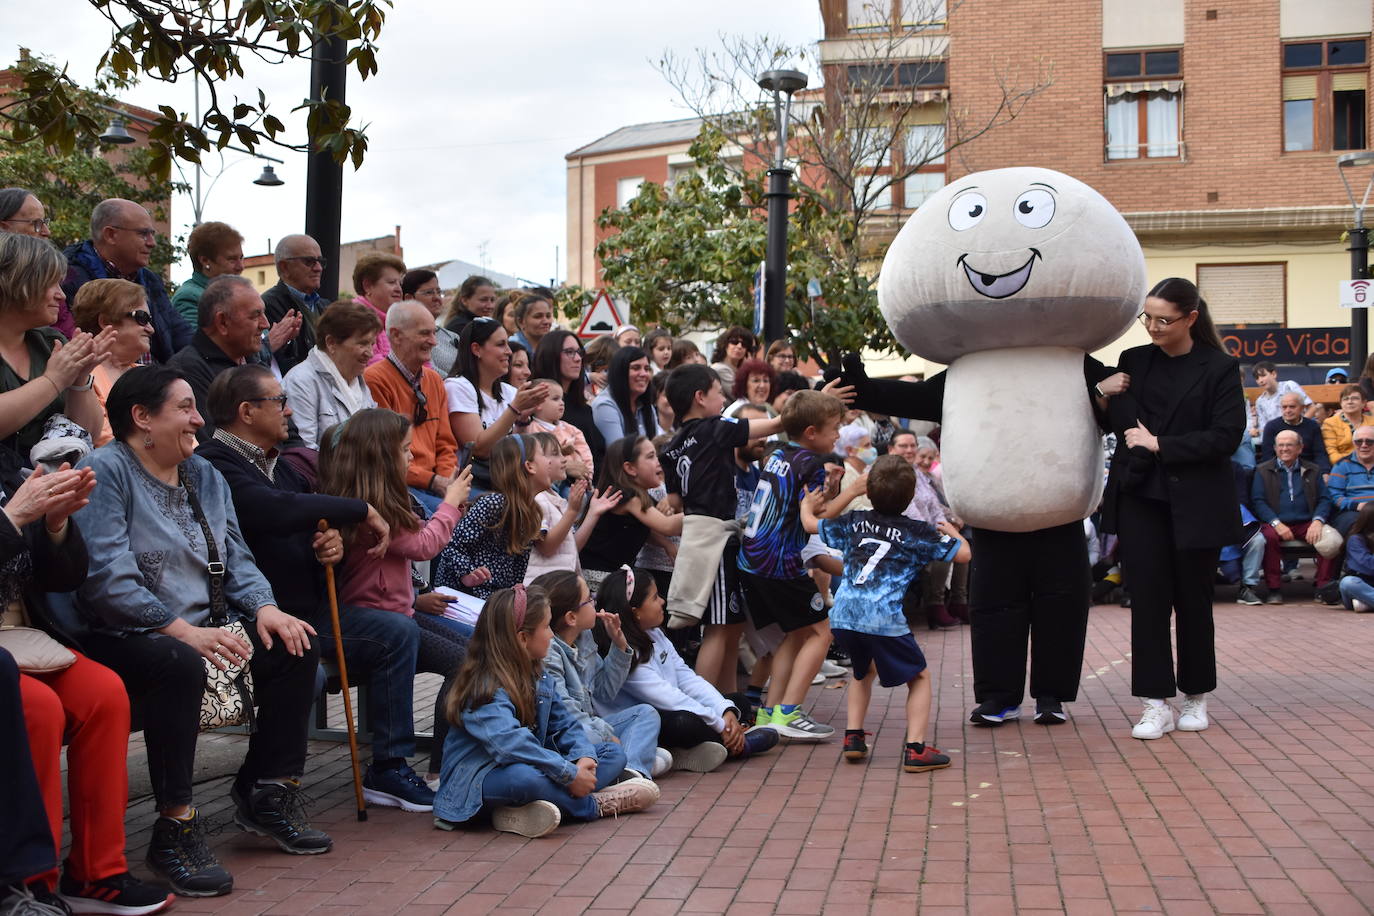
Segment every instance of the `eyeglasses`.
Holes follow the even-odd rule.
[[[146,241],[155,241],[158,235],[157,230],[150,228],[138,228],[117,226],[113,226],[109,228],[112,228],[123,231],[128,231],[139,235]]]
[[[564,356],[581,358],[583,354],[581,350],[577,348],[566,348],[561,350],[562,355]]]
[[[10,218],[2,220],[0,222],[6,223],[29,224],[35,233],[41,232],[49,228],[51,224],[51,220],[47,218],[25,219]]]
[[[321,256],[299,256],[295,257],[280,258],[281,262],[292,261],[299,261],[311,266],[318,266],[322,268],[328,266],[328,259]]]
[[[1148,329],[1152,324],[1157,326],[1161,329],[1166,329],[1187,316],[1180,316],[1172,318],[1165,318],[1157,316],[1152,316],[1142,312],[1137,316],[1137,320]]]
[[[140,326],[147,327],[153,325],[153,318],[150,312],[146,310],[134,310],[124,313],[123,317],[134,320]]]
[[[288,398],[285,394],[279,395],[280,396],[248,398],[244,401],[257,403],[264,402],[268,402],[277,404],[279,408],[284,409],[286,406]]]
[[[1353,441],[1355,446],[1369,446],[1374,445],[1374,439],[1355,439]]]

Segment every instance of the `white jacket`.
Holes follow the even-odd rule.
[[[661,629],[656,628],[648,632],[654,648],[651,657],[647,662],[636,665],[627,677],[619,692],[603,711],[599,703],[597,711],[607,715],[640,703],[647,704],[661,711],[679,710],[694,713],[717,732],[725,730],[724,713],[737,707],[719,693],[714,686],[699,676],[686,665]]]
[[[287,396],[297,430],[306,446],[312,449],[319,449],[319,436],[330,427],[347,419],[360,410],[377,406],[363,377],[359,375],[349,387],[345,388],[342,378],[327,355],[317,348],[312,348],[306,359],[291,369],[283,380],[283,391]]]

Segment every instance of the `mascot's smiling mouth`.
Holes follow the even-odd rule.
[[[985,297],[996,299],[1006,298],[1015,294],[1024,288],[1030,277],[1035,259],[1043,257],[1036,248],[1030,248],[1031,256],[1021,267],[1008,273],[997,275],[980,272],[972,267],[967,261],[967,254],[963,254],[956,261],[961,266],[974,290]]]

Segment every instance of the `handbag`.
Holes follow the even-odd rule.
[[[59,672],[71,666],[76,660],[75,654],[45,632],[31,627],[16,626],[12,627],[0,627],[0,648],[12,655],[20,671],[27,674],[47,674]]]
[[[200,712],[200,731],[208,731],[227,726],[247,725],[250,733],[256,730],[250,658],[240,662],[227,661],[225,670],[205,659],[206,677]],[[246,626],[240,621],[230,622],[224,591],[225,565],[220,558],[218,548],[193,487],[183,468],[179,470],[179,479],[187,494],[189,504],[207,543],[210,604],[210,625],[224,629],[251,645]]]

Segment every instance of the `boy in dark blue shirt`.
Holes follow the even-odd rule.
[[[908,687],[906,740],[902,768],[909,773],[949,767],[951,758],[925,743],[932,693],[925,659],[902,613],[902,598],[910,583],[930,563],[938,561],[969,562],[970,548],[947,521],[936,527],[901,515],[913,496],[916,482],[914,468],[898,455],[880,457],[869,472],[866,492],[874,510],[850,512],[833,519],[817,519],[822,494],[810,490],[801,505],[802,526],[832,548],[844,551],[844,575],[829,616],[835,645],[851,656],[855,678],[848,695],[844,757],[854,762],[866,758],[868,752],[863,725],[872,694],[873,672],[885,688],[904,684]]]

